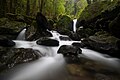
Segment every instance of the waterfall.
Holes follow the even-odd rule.
[[[76,27],[77,19],[74,19],[73,22],[73,31],[76,32]]]
[[[27,63],[17,66],[14,69],[9,75],[10,75],[10,77],[6,76],[9,78],[5,80],[64,80],[64,78],[68,76],[67,71],[65,65],[66,67],[66,63],[62,54],[57,54],[57,52],[60,46],[63,45],[70,45],[74,42],[82,43],[80,42],[82,41],[64,41],[60,40],[59,36],[64,36],[66,35],[61,35],[55,31],[51,31],[51,32],[53,36],[54,37],[50,37],[50,38],[58,40],[60,45],[57,47],[51,47],[47,46],[39,45],[36,44],[36,41],[23,41],[23,39],[21,40],[14,40],[14,41],[16,44],[15,48],[32,48],[33,50],[37,50],[44,55],[44,56],[35,61],[28,63]],[[120,64],[116,59],[112,58],[108,58],[103,55],[102,54],[95,51],[94,51],[87,49],[81,48],[82,50],[82,54],[79,56],[84,57],[89,58],[89,59],[103,63],[103,64],[111,66],[112,68],[116,68],[120,69],[120,68],[118,68]],[[22,39],[25,34],[25,28],[20,34],[21,38],[22,36]],[[75,29],[74,30],[75,32]]]
[[[25,35],[26,29],[23,29],[19,34],[17,38],[17,40],[25,40]]]

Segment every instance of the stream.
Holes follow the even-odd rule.
[[[60,45],[57,47],[51,47],[39,45],[36,44],[36,41],[25,41],[25,33],[26,29],[23,29],[19,35],[16,41],[15,39],[14,41],[16,44],[15,48],[31,48],[38,51],[38,53],[41,57],[41,55],[44,56],[35,61],[29,62],[31,63],[26,63],[19,65],[15,67],[9,71],[8,72],[5,77],[5,80],[62,80],[66,78],[64,77],[68,76],[68,73],[66,67],[66,63],[65,59],[62,54],[57,54],[57,52],[60,46],[63,45],[70,45],[74,42],[76,42],[80,43],[80,41],[68,41],[60,40],[59,36],[65,36],[66,38],[66,35],[61,35],[55,31],[51,31],[51,32],[53,36],[54,37],[50,37],[50,38],[58,40]],[[84,48],[80,48],[82,49],[82,54],[79,55],[79,57],[83,57],[96,61],[100,62],[105,65],[108,66],[110,66],[108,67],[116,70],[116,71],[120,70],[119,65],[120,67],[120,60],[116,58],[111,57],[107,55],[104,55],[100,53],[89,49]],[[74,31],[75,33],[75,29],[74,27]]]

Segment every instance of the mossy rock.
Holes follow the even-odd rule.
[[[21,31],[22,27],[23,29],[25,25],[25,23],[16,21],[12,21],[7,18],[0,18],[0,28],[5,28],[10,29],[17,33]]]
[[[96,2],[92,4],[87,6],[83,11],[80,16],[79,20],[88,20],[93,18],[101,14],[102,11],[109,5],[110,5],[111,2],[99,1],[101,2]]]
[[[56,28],[59,30],[60,29],[67,29],[71,30],[72,28],[72,20],[69,16],[65,15],[63,15],[63,17],[62,15],[56,24]]]

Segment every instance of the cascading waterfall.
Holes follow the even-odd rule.
[[[67,76],[67,71],[65,67],[65,63],[66,65],[64,58],[62,54],[57,54],[57,51],[61,45],[70,45],[74,42],[76,42],[80,43],[80,41],[66,41],[60,40],[59,36],[64,36],[66,35],[61,35],[55,31],[51,31],[51,32],[53,36],[54,37],[50,37],[50,38],[58,40],[60,45],[57,47],[51,47],[39,45],[36,44],[36,41],[23,41],[25,36],[25,29],[23,29],[18,37],[19,37],[18,40],[14,40],[14,41],[16,44],[15,48],[31,48],[35,50],[37,50],[41,53],[40,54],[44,55],[44,56],[35,61],[29,63],[23,64],[16,68],[10,73],[10,77],[7,78],[10,78],[5,80],[61,80],[65,77]],[[119,59],[112,58],[108,58],[103,55],[102,54],[92,50],[88,49],[86,49],[82,48],[82,54],[79,56],[84,57],[85,57],[102,63],[106,65],[111,66],[111,68],[115,68],[115,69],[119,70],[120,68],[119,69],[120,64],[118,60]],[[76,31],[76,28],[74,28],[74,32]],[[74,27],[75,27],[76,22],[75,24],[74,22]],[[77,22],[77,20],[74,21]]]
[[[77,19],[74,19],[73,22],[73,31],[76,32],[76,27]]]
[[[26,28],[22,30],[19,34],[17,38],[17,40],[25,40],[25,36]]]

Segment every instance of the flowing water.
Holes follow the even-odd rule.
[[[76,32],[76,27],[77,19],[74,19],[73,22],[73,31]]]
[[[57,51],[61,45],[70,45],[74,42],[79,42],[80,44],[80,41],[66,41],[60,40],[59,36],[67,37],[65,35],[61,35],[55,31],[51,31],[51,32],[53,36],[54,37],[50,37],[50,38],[58,40],[60,45],[57,47],[51,47],[39,45],[36,44],[36,41],[24,41],[25,39],[25,29],[23,29],[23,31],[19,34],[18,39],[19,40],[14,40],[14,41],[16,44],[15,48],[31,48],[35,50],[37,50],[39,55],[42,56],[42,57],[35,61],[28,63],[22,64],[18,66],[17,66],[11,70],[10,71],[7,76],[8,78],[4,80],[62,80],[67,76],[68,76],[66,68],[66,63],[64,58],[62,54],[57,54]],[[111,68],[118,70],[120,70],[119,65],[120,67],[119,59],[107,57],[104,55],[95,51],[88,49],[86,49],[82,48],[82,55],[81,53],[80,57],[84,57],[103,63],[105,65],[109,66]],[[74,30],[75,31],[76,31],[75,27]]]
[[[26,29],[23,29],[19,34],[17,38],[17,40],[25,40],[25,33]]]

